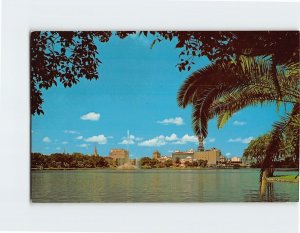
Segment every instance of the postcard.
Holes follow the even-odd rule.
[[[299,80],[299,31],[33,31],[30,36],[31,132],[31,202],[173,202],[298,202],[299,190],[299,101],[300,97]]]

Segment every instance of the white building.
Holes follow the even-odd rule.
[[[241,162],[241,158],[237,157],[238,156],[234,156],[229,160],[232,162]]]

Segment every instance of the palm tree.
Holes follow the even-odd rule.
[[[272,60],[272,56],[262,57],[254,57],[240,56],[237,62],[233,61],[228,63],[214,63],[195,72],[189,76],[181,87],[178,93],[177,100],[180,107],[184,108],[190,104],[193,109],[192,118],[193,126],[195,133],[199,138],[207,136],[208,121],[214,117],[218,117],[218,127],[221,128],[234,113],[248,106],[254,106],[260,104],[276,103],[279,109],[280,103],[289,104],[295,107],[290,115],[295,123],[295,117],[299,112],[299,100],[300,96],[299,83],[299,63],[292,63],[274,66],[274,62]],[[291,118],[287,117],[275,125],[271,138],[270,145],[274,145],[275,141],[280,139],[279,132],[289,124]],[[273,157],[275,150],[269,149],[262,167],[262,172],[264,171],[264,167],[268,166]]]
[[[296,103],[293,107],[292,111],[275,123],[271,132],[271,137],[266,149],[266,155],[262,163],[261,170],[261,176],[266,176],[272,175],[267,169],[271,165],[272,161],[275,157],[280,157],[284,152],[280,151],[282,145],[285,145],[285,140],[287,136],[290,140],[288,142],[288,146],[292,146],[292,151],[289,152],[297,159],[299,152],[299,136],[300,114],[300,104]]]
[[[246,160],[248,159],[252,160],[253,158],[258,164],[262,164],[262,163],[267,155],[267,153],[276,155],[273,158],[279,159],[283,159],[289,157],[296,163],[299,159],[298,155],[299,147],[299,124],[300,118],[298,113],[297,115],[297,105],[294,105],[295,110],[287,114],[283,117],[277,122],[273,125],[273,129],[269,132],[251,141],[248,146],[244,151],[243,156]],[[275,142],[276,141],[272,141],[277,135],[279,139],[274,146]],[[267,150],[273,149],[273,153]]]

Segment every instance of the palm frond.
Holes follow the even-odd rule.
[[[238,65],[233,63],[212,64],[199,70],[188,77],[178,92],[177,99],[179,106],[184,108],[190,103],[193,107],[193,112],[192,117],[194,130],[197,135],[202,134],[205,138],[207,135],[207,129],[208,121],[214,117],[219,115],[218,127],[222,127],[233,113],[247,106],[274,102],[278,105],[281,103],[297,103],[300,96],[299,85],[299,65],[291,64],[279,66],[277,72],[277,79],[281,89],[280,96],[278,93],[277,88],[272,79],[272,61],[271,57],[251,57],[241,56]]]
[[[218,128],[222,128],[231,117],[232,115],[233,114],[229,111],[224,111],[224,112],[219,114],[218,118],[217,125]]]

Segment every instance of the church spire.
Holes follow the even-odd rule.
[[[95,144],[94,151],[94,156],[99,156],[98,153],[98,152]]]

